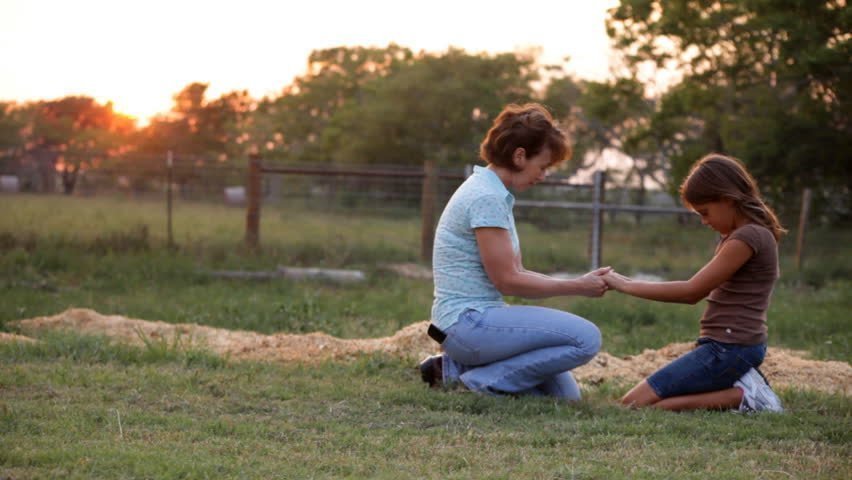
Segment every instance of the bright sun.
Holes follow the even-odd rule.
[[[128,97],[127,95],[122,98],[99,98],[97,99],[101,104],[112,100],[114,112],[132,117],[140,128],[148,125],[154,116],[164,113],[169,111],[171,107],[170,100],[167,95],[165,99],[158,95],[148,95],[140,94]]]

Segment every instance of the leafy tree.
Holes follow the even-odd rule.
[[[0,156],[7,154],[11,154],[19,150],[23,149],[25,142],[23,132],[27,123],[26,114],[26,108],[10,102],[0,102]]]
[[[371,80],[391,74],[412,60],[413,54],[409,49],[391,44],[384,48],[350,47],[346,46],[313,51],[308,58],[307,72],[283,89],[281,96],[261,101],[248,123],[243,139],[244,143],[262,148],[266,152],[298,161],[324,161],[329,159],[329,155],[320,144],[320,138],[334,115],[349,101],[362,97],[364,85]]]
[[[134,172],[133,184],[135,188],[144,189],[150,180],[162,180],[164,175],[164,163],[167,152],[172,151],[175,162],[171,180],[178,185],[182,193],[186,193],[187,184],[200,178],[202,169],[235,162],[242,166],[244,159],[240,144],[245,126],[256,102],[249,96],[247,91],[232,91],[212,100],[206,98],[208,84],[194,82],[188,85],[173,96],[174,103],[170,113],[156,118],[146,127],[138,132],[136,143],[138,155],[128,156],[114,160],[119,168]],[[206,180],[207,186],[212,187],[211,181],[223,182],[232,181],[220,175]]]
[[[420,165],[428,159],[440,164],[467,164],[477,159],[479,143],[495,117],[506,103],[530,101],[531,97],[530,82],[537,78],[533,59],[513,54],[473,55],[458,49],[451,49],[441,54],[421,54],[395,71],[366,83],[358,96],[351,98],[332,117],[321,137],[321,144],[334,161],[364,163],[388,163]]]
[[[692,0],[625,0],[609,14],[608,31],[634,71],[647,64],[679,69],[684,76],[681,83],[663,96],[658,113],[658,124],[671,129],[662,133],[672,145],[673,186],[678,183],[692,162],[709,151],[731,154],[747,163],[767,194],[781,201],[809,186],[825,199],[842,197],[846,214],[851,206],[852,174],[847,157],[852,145],[849,102],[852,97],[852,52],[850,48],[852,13],[844,0],[754,0],[726,1]]]
[[[635,184],[637,193],[636,204],[645,205],[647,179],[660,186],[665,186],[665,179],[660,176],[668,172],[667,157],[665,156],[664,143],[655,133],[654,126],[655,101],[645,98],[644,85],[634,78],[621,78],[612,81],[604,82],[587,82],[583,94],[578,103],[581,108],[581,117],[588,133],[588,143],[600,151],[611,149],[623,154],[631,162],[622,180],[625,185]],[[638,222],[642,217],[637,212],[636,217]]]
[[[132,118],[114,112],[111,102],[102,106],[92,98],[83,96],[68,96],[61,99],[34,103],[33,108],[32,124],[28,127],[27,145],[30,150],[42,149],[58,152],[58,169],[62,175],[63,189],[66,194],[72,194],[80,170],[97,167],[107,155],[121,151],[126,145],[129,137],[135,127]]]
[[[577,169],[591,166],[606,152],[617,152],[630,162],[626,169],[611,177],[616,182],[636,187],[635,203],[641,205],[645,204],[647,183],[666,186],[669,169],[668,157],[672,148],[664,133],[670,130],[657,113],[657,100],[645,96],[645,85],[635,78],[620,78],[604,81],[580,81],[567,77],[559,77],[548,84],[543,97],[546,105],[556,105],[554,111],[570,128],[574,142]],[[641,220],[641,214],[636,214],[637,221]]]
[[[227,152],[238,139],[241,126],[253,106],[254,102],[246,91],[236,91],[224,94],[217,99],[208,101],[205,97],[209,85],[195,82],[188,85],[175,95],[173,108],[169,114],[155,118],[149,125],[141,131],[137,143],[141,152],[163,154],[170,150],[180,155],[209,156],[218,156]]]
[[[586,83],[568,76],[556,74],[558,75],[550,79],[541,95],[541,102],[560,123],[561,127],[569,132],[572,141],[573,153],[572,159],[564,168],[574,171],[588,167],[592,162],[592,155],[586,153],[599,152],[603,148],[594,141],[594,137],[587,123],[583,121],[581,109],[579,105],[580,100],[583,95]]]

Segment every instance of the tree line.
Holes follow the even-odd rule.
[[[623,0],[608,13],[607,31],[621,57],[613,78],[603,81],[582,80],[569,75],[562,65],[540,65],[535,51],[491,54],[466,52],[455,47],[443,52],[416,52],[393,43],[385,47],[345,46],[314,51],[309,55],[306,71],[275,96],[254,99],[245,91],[233,91],[212,99],[207,96],[207,84],[193,82],[174,95],[172,109],[143,127],[92,98],[76,96],[20,104],[0,103],[0,148],[8,159],[42,149],[57,152],[57,167],[72,192],[76,172],[109,164],[125,153],[164,154],[168,150],[221,163],[241,162],[255,148],[269,161],[354,163],[421,164],[428,159],[440,165],[461,165],[475,161],[479,142],[504,104],[537,101],[545,104],[571,133],[576,147],[574,169],[604,151],[620,152],[631,159],[620,180],[639,186],[637,202],[642,203],[643,186],[654,183],[673,192],[694,160],[711,151],[741,158],[757,176],[766,195],[780,206],[793,204],[804,187],[814,188],[817,210],[848,220],[852,208],[850,98],[852,91],[852,53],[850,49],[852,15],[845,0],[751,0],[729,1],[677,0]],[[647,84],[655,69],[678,71],[679,81],[662,92],[651,91]]]

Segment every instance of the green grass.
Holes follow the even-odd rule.
[[[161,203],[136,203],[122,199],[2,196],[10,214],[0,218],[0,323],[20,318],[54,314],[70,307],[86,307],[105,313],[178,323],[193,323],[268,333],[324,331],[335,336],[358,338],[389,335],[405,325],[428,318],[433,287],[429,282],[399,278],[376,267],[386,261],[416,261],[419,250],[419,218],[358,216],[350,214],[266,208],[262,225],[263,250],[254,254],[239,247],[244,219],[242,210],[203,204],[178,204],[175,222],[178,234],[176,251],[164,248],[165,238],[155,222],[164,218]],[[775,293],[770,311],[770,344],[808,350],[818,358],[850,360],[848,313],[852,308],[852,295],[847,294],[852,276],[844,274],[852,258],[832,254],[849,235],[847,231],[816,231],[808,238],[813,248],[808,262],[820,265],[799,275],[785,275]],[[605,349],[613,354],[628,354],[695,337],[702,306],[660,304],[609,293],[604,299],[556,298],[536,303],[572,311],[593,320],[604,331]],[[705,262],[714,238],[708,229],[651,219],[639,230],[620,224],[606,227],[604,252],[620,270],[630,273],[646,271],[684,279]],[[549,231],[520,223],[525,265],[543,271],[584,271],[587,230]],[[204,272],[214,269],[272,270],[279,264],[360,268],[368,272],[368,282],[343,287],[323,282],[251,282],[214,279]],[[784,255],[781,268],[790,270],[791,257]],[[814,284],[804,280],[820,277]]]
[[[386,336],[411,323],[428,319],[432,296],[432,282],[401,278],[383,271],[371,271],[365,283],[344,286],[321,282],[266,281],[259,282],[216,279],[205,274],[203,266],[191,255],[163,250],[102,255],[66,246],[38,248],[31,252],[19,247],[0,256],[0,322],[37,316],[52,315],[72,307],[92,308],[102,313],[178,323],[189,323],[270,333],[280,331],[299,333],[322,331],[339,337],[356,338]],[[694,337],[703,305],[684,305],[655,303],[611,293],[601,299],[562,297],[535,302],[512,298],[512,303],[534,303],[571,311],[595,321],[604,332],[605,350],[615,354],[629,354]],[[818,289],[782,283],[777,289],[769,312],[771,345],[810,350],[815,357],[850,361],[850,334],[848,312],[852,310],[851,281],[833,280]]]
[[[781,393],[791,414],[745,416],[729,413],[702,412],[683,414],[623,410],[612,403],[621,390],[606,385],[588,390],[585,401],[573,406],[540,399],[492,399],[458,391],[434,392],[422,387],[410,362],[383,356],[365,356],[348,363],[325,363],[317,366],[216,362],[197,354],[194,360],[167,348],[154,354],[96,339],[65,335],[49,335],[40,346],[0,345],[0,386],[0,472],[13,478],[651,478],[844,478],[850,470],[850,402],[846,398],[791,391]]]
[[[414,360],[367,355],[354,361],[313,366],[241,363],[164,342],[150,342],[141,349],[115,344],[104,338],[53,332],[42,336],[38,345],[0,344],[0,478],[710,478],[847,478],[852,470],[850,443],[852,403],[848,397],[790,390],[779,392],[791,414],[746,416],[709,412],[678,414],[628,411],[613,405],[626,386],[606,383],[586,390],[584,402],[571,406],[540,399],[492,399],[456,391],[432,392],[423,387],[413,368]],[[124,199],[0,196],[0,330],[11,331],[8,320],[55,314],[69,307],[93,308],[101,313],[269,333],[322,331],[346,338],[381,337],[429,316],[432,282],[400,278],[377,268],[383,262],[416,261],[419,250],[419,219],[416,212],[406,216],[269,208],[263,212],[261,252],[242,249],[243,210],[179,202],[175,215],[176,249],[165,249],[165,215],[162,203],[135,203]],[[815,358],[850,361],[851,261],[848,251],[850,231],[816,229],[809,233],[805,270],[794,271],[790,238],[782,245],[782,277],[770,309],[770,345],[808,350]],[[702,306],[659,304],[608,293],[603,299],[557,298],[534,303],[570,310],[591,319],[602,328],[605,351],[623,356],[694,338]],[[714,237],[708,229],[655,219],[638,228],[626,223],[608,224],[604,232],[604,259],[626,273],[647,272],[682,279],[707,261]],[[543,271],[585,271],[588,226],[578,222],[571,230],[543,230],[527,223],[519,225],[526,266]],[[252,282],[215,279],[204,273],[213,269],[271,270],[278,265],[322,266],[365,269],[369,280],[355,285],[282,281]]]

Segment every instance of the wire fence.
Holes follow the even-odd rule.
[[[0,158],[0,192],[65,193],[79,196],[124,195],[130,198],[160,199],[170,188],[175,200],[216,202],[237,206],[245,206],[248,168],[247,159],[173,154],[170,166],[167,154],[148,155],[140,154],[110,156],[90,154],[75,162],[81,167],[75,174],[73,185],[66,191],[62,161],[55,156],[27,158]],[[310,165],[287,163],[265,158],[261,190],[264,203],[272,205],[297,204],[307,208],[361,210],[367,213],[388,214],[420,208],[424,173],[423,166],[405,166],[393,164],[357,165],[314,164]],[[521,217],[527,213],[523,206],[571,207],[570,203],[588,203],[592,200],[591,183],[577,183],[570,177],[556,174],[533,189],[518,195]],[[472,165],[438,168],[436,184],[436,204],[440,210],[455,190],[472,170]],[[623,204],[632,196],[628,189],[615,189],[610,184],[608,198]],[[670,196],[661,192],[653,192],[648,205],[675,206]],[[544,219],[529,215],[528,220],[545,223]],[[523,202],[553,202],[535,204]]]
[[[299,199],[316,194],[328,205],[363,208],[364,204],[392,205],[396,208],[408,209],[419,208],[421,219],[421,261],[430,261],[436,218],[451,195],[472,172],[472,165],[454,169],[442,169],[427,161],[422,168],[404,168],[396,166],[374,167],[369,169],[333,166],[323,168],[264,164],[258,156],[249,160],[245,243],[250,247],[257,247],[260,242],[260,205],[285,201],[290,194]],[[672,205],[614,205],[605,203],[606,177],[605,172],[595,172],[593,183],[578,183],[565,176],[553,176],[539,183],[536,188],[519,194],[515,204],[517,208],[516,219],[552,228],[565,221],[568,216],[547,214],[546,210],[558,209],[588,215],[590,228],[589,261],[592,270],[601,265],[602,234],[605,210],[612,216],[619,212],[631,212],[635,214],[677,214],[682,222],[688,210]],[[290,193],[282,196],[282,190]]]
[[[168,217],[168,243],[172,244],[172,207],[175,201],[216,203],[246,210],[246,243],[250,246],[259,244],[260,205],[294,207],[309,211],[339,211],[356,216],[408,217],[419,214],[422,218],[421,259],[427,262],[437,218],[452,194],[472,171],[474,166],[436,167],[427,162],[425,166],[380,165],[293,164],[274,159],[245,159],[217,156],[142,154],[108,155],[93,153],[55,155],[43,153],[18,157],[0,156],[0,192],[64,193],[80,196],[121,195],[131,199],[163,201]],[[577,182],[573,177],[556,174],[525,192],[517,194],[515,217],[519,221],[554,230],[580,227],[589,229],[589,264],[593,268],[600,264],[604,224],[617,222],[675,221],[680,224],[698,223],[694,216],[676,204],[669,194],[658,191],[646,192],[644,204],[632,204],[637,195],[636,189],[614,187],[603,172],[596,172],[592,182]],[[800,266],[810,202],[810,190],[806,190],[799,211],[796,244],[796,264]]]
[[[473,170],[473,165],[453,167],[421,167],[394,165],[345,165],[323,164],[303,165],[253,159],[258,170],[253,175],[250,161],[211,156],[134,154],[111,156],[90,154],[48,155],[0,159],[0,186],[3,190],[87,196],[121,195],[132,199],[163,200],[168,217],[168,243],[172,244],[172,207],[175,202],[209,202],[246,210],[246,243],[251,246],[259,243],[260,204],[265,208],[283,206],[306,210],[347,212],[346,214],[397,217],[422,216],[421,258],[428,262],[435,222],[451,195]],[[605,177],[596,175],[597,183],[580,183],[567,176],[555,174],[526,192],[517,194],[515,217],[519,222],[528,222],[547,229],[589,228],[590,233],[589,256],[592,267],[599,264],[603,224],[624,212],[643,215],[680,216],[683,223],[685,210],[675,205],[670,196],[662,192],[652,192],[647,205],[623,205],[633,194],[627,189],[616,189],[607,184]]]

